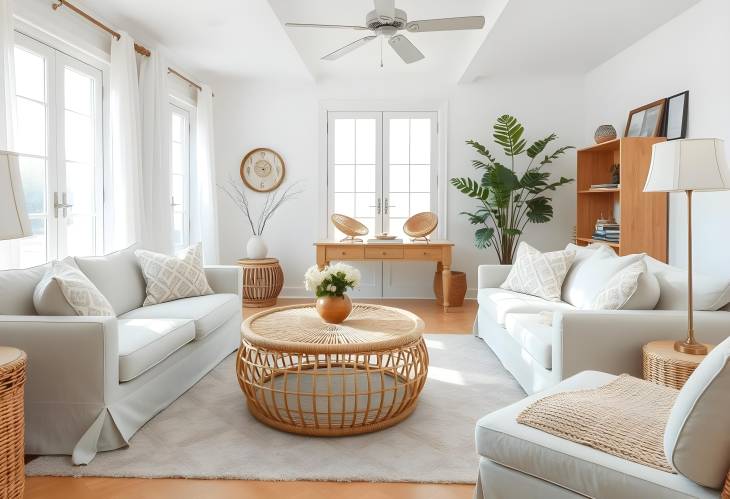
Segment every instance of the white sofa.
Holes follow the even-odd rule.
[[[663,450],[668,462],[677,473],[671,473],[633,462],[516,422],[517,416],[527,407],[544,396],[565,391],[595,388],[615,380],[615,375],[593,371],[585,371],[569,378],[540,394],[531,396],[479,419],[476,428],[476,447],[480,456],[479,475],[475,499],[503,499],[526,498],[562,499],[591,497],[601,499],[718,499],[730,465],[730,419],[726,416],[730,410],[730,338],[714,350],[696,370],[679,393],[669,415],[664,432]]]
[[[145,296],[145,282],[132,248],[102,257],[75,258],[76,264],[107,298],[118,317],[37,316],[33,304],[33,290],[47,269],[47,265],[27,269],[0,271],[0,344],[20,348],[28,354],[27,384],[25,388],[26,454],[71,454],[74,465],[89,463],[97,452],[123,447],[141,426],[192,386],[238,346],[240,338],[241,308],[241,277],[239,267],[220,266],[206,267],[206,277],[215,294],[142,307]]]
[[[614,374],[627,373],[641,378],[641,346],[650,341],[686,337],[687,313],[683,307],[686,285],[676,277],[686,275],[686,271],[667,265],[645,256],[649,271],[658,277],[660,298],[657,307],[663,309],[602,311],[598,310],[580,310],[565,301],[553,302],[500,288],[512,267],[508,265],[481,265],[478,269],[478,311],[473,332],[485,341],[529,395],[553,386],[562,380],[586,370],[596,370]],[[716,344],[730,336],[730,313],[726,306],[724,311],[695,311],[695,331],[699,341]],[[730,283],[707,276],[706,280],[695,278],[695,296],[709,299],[730,300]],[[548,325],[539,314],[544,311],[553,312],[552,325]],[[703,286],[714,288],[705,290]]]

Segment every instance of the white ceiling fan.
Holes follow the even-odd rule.
[[[335,60],[374,40],[380,36],[388,40],[389,44],[405,63],[411,64],[425,57],[412,42],[397,31],[404,30],[411,32],[451,31],[457,30],[480,29],[484,27],[485,21],[483,16],[456,17],[452,18],[431,19],[408,22],[406,12],[400,9],[395,8],[395,0],[374,0],[375,9],[367,14],[365,26],[312,24],[300,23],[285,23],[290,27],[324,28],[347,29],[370,31],[374,33],[357,40],[322,57],[321,59],[331,61]]]

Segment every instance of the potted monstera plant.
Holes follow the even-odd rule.
[[[554,212],[548,193],[574,180],[562,176],[554,181],[546,168],[573,147],[569,146],[558,147],[550,155],[544,152],[558,136],[553,133],[528,145],[524,135],[524,127],[515,117],[508,115],[498,117],[493,127],[494,142],[501,148],[507,158],[506,165],[501,162],[483,145],[473,140],[466,141],[481,157],[472,162],[474,169],[480,174],[480,178],[451,178],[450,183],[467,196],[477,201],[477,206],[474,212],[462,212],[476,228],[474,243],[477,248],[493,247],[501,264],[511,264],[518,244],[528,223],[547,223],[553,218]],[[519,169],[517,162],[523,154],[528,159],[526,167]]]

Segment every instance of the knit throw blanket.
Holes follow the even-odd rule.
[[[537,400],[518,415],[517,422],[634,462],[671,473],[675,473],[667,461],[663,448],[663,437],[669,414],[678,392],[674,389],[655,384],[623,374],[609,384],[593,389],[562,392]]]

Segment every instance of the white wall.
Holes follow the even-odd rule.
[[[491,145],[492,125],[496,117],[505,113],[512,113],[525,124],[529,138],[537,139],[556,131],[560,136],[560,144],[578,145],[582,129],[581,114],[582,76],[562,77],[535,77],[528,80],[490,80],[473,84],[436,88],[427,84],[411,85],[372,82],[356,85],[329,81],[316,85],[311,83],[285,84],[258,84],[227,80],[215,82],[216,148],[219,183],[224,183],[229,175],[237,179],[240,160],[247,151],[256,147],[270,147],[281,153],[287,163],[287,183],[301,179],[305,181],[306,192],[276,215],[265,235],[271,254],[281,260],[285,275],[285,295],[301,297],[304,293],[301,283],[304,270],[314,263],[315,253],[311,244],[318,236],[318,200],[319,148],[319,106],[321,101],[399,99],[416,101],[425,99],[448,103],[447,142],[447,178],[472,174],[471,160],[477,156],[463,141],[473,139]],[[492,250],[478,250],[473,247],[473,229],[459,212],[473,209],[474,203],[447,185],[448,238],[456,243],[453,269],[467,271],[470,289],[476,288],[476,268],[478,264],[497,262]],[[551,223],[530,228],[524,238],[542,250],[562,249],[569,240],[575,220],[575,194],[571,185],[555,193],[556,219]],[[245,255],[245,242],[251,233],[244,224],[242,215],[224,194],[219,199],[222,262],[227,264]],[[550,169],[557,175],[573,176],[575,155],[571,152]],[[429,296],[431,271],[414,276],[412,271],[408,276],[423,280],[424,296]],[[260,207],[264,195],[252,193]]]
[[[686,90],[690,91],[689,104],[688,137],[719,137],[730,143],[730,3],[726,0],[704,0],[699,3],[586,75],[584,142],[589,142],[593,131],[599,124],[612,123],[621,134],[624,128],[629,110],[649,102]],[[699,193],[694,196],[694,255],[695,269],[699,272],[717,274],[730,277],[730,261],[727,249],[730,245],[730,224],[727,217],[730,212],[730,192]],[[669,251],[670,263],[686,267],[686,202],[684,194],[670,194],[670,230]]]

